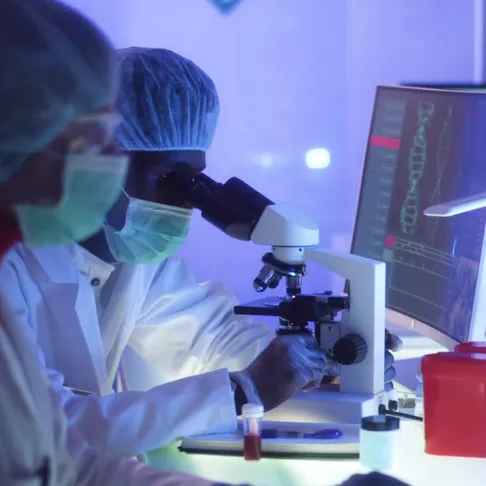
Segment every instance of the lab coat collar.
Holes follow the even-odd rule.
[[[75,259],[78,270],[83,275],[91,282],[94,278],[99,279],[98,285],[103,286],[116,268],[112,265],[105,262],[92,253],[87,250],[80,245],[76,245]]]
[[[70,283],[77,284],[79,278],[77,269],[74,265],[65,263],[61,265],[59,262],[71,262],[75,254],[75,244],[68,244],[66,245],[60,245],[31,248],[26,245],[18,245],[16,249],[28,268],[32,271],[36,268],[41,270],[38,274],[38,280],[44,284],[49,284],[53,283],[57,284]]]
[[[80,273],[76,265],[77,245],[70,244],[52,247],[45,247],[33,249],[21,245],[17,249],[29,274],[38,287],[44,307],[43,311],[36,311],[38,320],[43,315],[48,321],[49,330],[48,334],[56,337],[56,341],[61,344],[65,338],[78,344],[78,354],[90,356],[90,360],[83,364],[82,373],[78,373],[79,363],[60,351],[61,361],[66,360],[67,365],[66,380],[71,374],[79,378],[74,382],[66,382],[67,385],[101,394],[109,393],[111,388],[107,381],[103,346],[97,327],[92,325],[98,321],[96,305],[91,284],[86,278],[80,278]]]

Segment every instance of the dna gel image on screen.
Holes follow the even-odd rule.
[[[479,92],[467,93],[421,89],[379,87],[377,93],[366,157],[352,249],[353,253],[387,262],[387,307],[431,326],[458,341],[467,340],[475,294],[486,222],[486,209],[446,219],[425,217],[422,211],[429,206],[482,192],[486,186],[486,95]]]

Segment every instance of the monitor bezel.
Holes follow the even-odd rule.
[[[483,236],[483,245],[478,270],[475,296],[467,341],[483,341],[486,337],[486,224]],[[358,217],[363,194],[363,181],[370,149],[369,140],[372,134],[373,124],[379,93],[384,90],[401,91],[409,90],[416,91],[431,91],[456,95],[462,93],[471,95],[479,92],[459,89],[445,89],[420,86],[398,86],[378,85],[376,89],[364,160],[361,172],[361,181],[355,215],[350,251],[352,252],[355,242]],[[412,331],[432,340],[448,349],[453,349],[460,342],[447,334],[421,321],[387,307],[386,312],[386,322],[408,331]],[[348,293],[347,283],[344,291]],[[478,298],[482,295],[485,296],[483,299]]]
[[[428,89],[444,91],[453,91],[474,92],[484,89],[486,92],[486,84],[464,83],[422,83],[402,82],[399,87],[409,88]]]

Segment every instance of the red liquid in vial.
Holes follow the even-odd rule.
[[[245,460],[250,461],[257,461],[261,459],[262,453],[262,446],[261,435],[248,434],[244,436],[244,456]]]

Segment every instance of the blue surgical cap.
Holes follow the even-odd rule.
[[[80,115],[95,111],[114,103],[117,91],[116,53],[110,43],[94,24],[76,11],[56,0],[0,0],[0,180],[6,180],[18,169],[29,155],[42,150],[50,144],[69,122]]]
[[[164,49],[131,48],[120,50],[120,67],[119,72],[121,85],[117,106],[123,118],[123,122],[118,134],[118,141],[122,150],[133,151],[208,150],[213,139],[219,113],[219,102],[215,85],[209,76],[191,61],[169,50]]]

